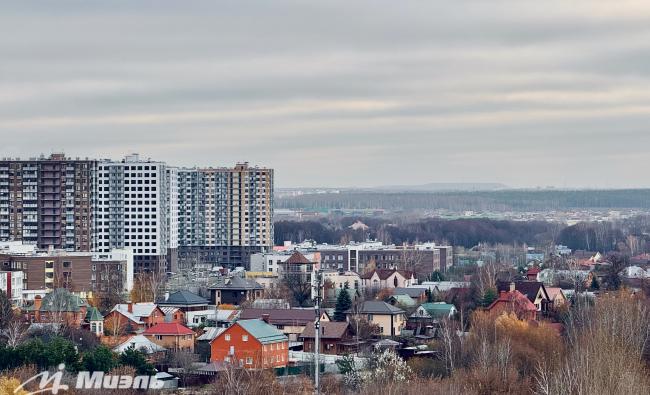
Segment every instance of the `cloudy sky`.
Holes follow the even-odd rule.
[[[441,182],[501,182],[511,186],[650,187],[650,1],[596,1],[330,1],[22,1],[4,2],[0,14],[0,132],[2,156],[28,157],[60,150],[75,156],[119,158],[130,151],[181,166],[231,165],[243,160],[276,168],[276,186],[368,186]]]

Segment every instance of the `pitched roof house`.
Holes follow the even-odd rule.
[[[406,320],[405,315],[405,311],[382,301],[365,301],[359,308],[358,314],[369,322],[378,325],[380,329],[380,335],[385,336],[399,336],[405,325]],[[348,310],[347,313],[348,321],[356,316],[356,312],[352,310]]]
[[[511,290],[509,291],[501,291],[498,298],[486,309],[490,312],[499,315],[505,313],[515,313],[520,319],[529,320],[535,320],[537,317],[537,307],[522,293],[516,290]]]
[[[354,340],[352,331],[348,322],[321,322],[319,337],[321,346],[320,352],[327,354],[340,355],[355,351],[357,343]],[[305,352],[314,352],[315,334],[314,323],[310,322],[299,336],[299,340],[304,342],[303,348]]]
[[[549,310],[550,299],[546,289],[542,282],[534,281],[518,281],[514,282],[497,282],[497,288],[498,292],[505,291],[517,290],[526,296],[536,307],[538,311],[545,313]]]
[[[132,303],[116,304],[111,311],[104,318],[104,328],[114,333],[130,333],[140,332],[152,326],[165,321],[165,314],[159,306],[154,303]]]
[[[314,322],[316,318],[316,312],[313,308],[307,309],[292,308],[288,309],[241,309],[239,320],[262,319],[274,326],[288,336],[290,341],[297,341],[299,336],[310,322]],[[330,318],[324,310],[321,315],[321,321],[330,321]]]
[[[209,304],[208,300],[191,292],[185,290],[181,290],[169,294],[165,300],[158,303],[161,307],[174,307],[178,308],[184,312],[190,311],[205,310]]]
[[[32,306],[28,306],[25,310],[28,314],[31,322],[42,323],[67,324],[79,328],[84,324],[89,306],[85,301],[78,296],[71,293],[66,288],[57,288],[47,294],[42,299],[37,295]]]
[[[142,335],[135,335],[130,337],[125,341],[112,349],[117,353],[122,353],[130,348],[144,352],[145,354],[149,354],[161,353],[167,350],[163,347],[153,342],[146,337]]]
[[[288,338],[276,328],[262,320],[253,319],[238,321],[221,333],[210,342],[211,351],[210,362],[222,361],[248,369],[272,368],[286,366],[288,362]]]
[[[225,304],[239,305],[243,302],[249,300],[254,300],[262,297],[263,293],[264,287],[251,279],[246,279],[236,276],[228,277],[227,275],[222,277],[218,277],[216,281],[208,287],[211,293],[211,302],[216,305]]]
[[[364,287],[373,289],[394,288],[403,288],[408,287],[417,283],[414,272],[394,269],[375,269],[365,273],[361,277],[362,282]]]
[[[190,329],[181,324],[174,322],[168,323],[159,323],[145,330],[145,331],[141,334],[160,346],[177,351],[194,351],[194,332]]]

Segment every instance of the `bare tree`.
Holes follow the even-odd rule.
[[[26,325],[21,321],[19,317],[12,313],[11,319],[8,322],[6,326],[2,331],[2,335],[6,342],[9,347],[14,348],[21,343],[25,336],[26,332]]]

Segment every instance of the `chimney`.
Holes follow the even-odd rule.
[[[262,320],[268,324],[269,322],[270,315],[268,314],[262,314]]]
[[[511,282],[510,285],[510,292],[511,292],[515,291],[516,287],[515,283],[513,282]]]
[[[127,310],[129,313],[133,313],[133,304],[130,300],[128,303],[127,301]]]
[[[40,295],[37,295],[34,300],[34,308],[36,311],[40,310],[42,301]]]

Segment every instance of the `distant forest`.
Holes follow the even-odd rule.
[[[623,251],[633,255],[644,252],[650,252],[650,216],[640,216],[634,218],[616,222],[585,222],[570,226],[554,222],[534,221],[523,222],[517,221],[482,219],[464,219],[448,220],[431,218],[410,220],[397,218],[392,219],[371,217],[332,217],[316,221],[279,221],[275,223],[275,243],[280,245],[285,241],[301,242],[308,239],[315,240],[320,243],[334,244],[375,239],[388,243],[401,244],[406,243],[432,241],[470,248],[482,243],[497,244],[527,244],[533,246],[544,246],[554,244],[564,244],[575,250],[602,251]],[[369,227],[368,231],[354,230],[348,227],[359,219]]]
[[[456,211],[472,210],[477,211],[529,211],[566,210],[596,208],[605,208],[620,209],[627,208],[650,209],[650,189],[631,189],[627,190],[512,190],[473,192],[366,192],[346,191],[336,194],[311,194],[293,197],[276,198],[276,208],[287,209],[299,209],[319,211],[337,209],[381,209],[396,211],[446,209]]]

